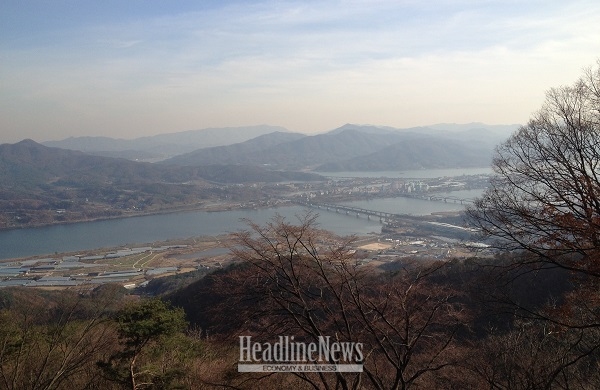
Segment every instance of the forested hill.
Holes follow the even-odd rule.
[[[86,183],[102,181],[121,182],[125,181],[134,182],[163,180],[168,177],[167,172],[156,168],[150,164],[133,162],[128,160],[89,155],[83,152],[47,147],[30,140],[24,140],[15,144],[0,144],[0,180],[7,186],[35,187],[44,184],[50,184],[59,181],[79,182]]]
[[[242,201],[260,198],[252,186],[230,186],[233,183],[322,180],[320,176],[312,173],[271,171],[259,166],[225,165],[214,165],[187,167],[160,165],[92,155],[77,151],[47,147],[30,140],[24,140],[17,144],[0,144],[0,228],[32,226],[61,222],[69,222],[195,207],[207,201],[219,202],[224,199]]]
[[[15,144],[0,144],[0,178],[5,188],[17,187],[24,188],[31,188],[49,185],[87,186],[96,183],[118,185],[134,185],[138,183],[151,183],[155,182],[174,183],[203,179],[224,182],[236,182],[296,180],[310,180],[319,179],[318,175],[292,172],[276,172],[257,167],[211,165],[200,167],[177,167],[130,161],[125,159],[96,156],[77,151],[47,147],[30,140],[24,140]]]

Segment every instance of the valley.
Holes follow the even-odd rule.
[[[229,137],[231,143],[239,139],[243,129],[211,129],[192,133],[186,132],[134,142],[127,140],[68,139],[43,145],[30,140],[0,146],[0,229],[10,229],[192,210],[228,210],[247,207],[271,207],[290,201],[298,190],[332,195],[340,189],[339,182],[318,173],[326,170],[335,176],[335,172],[369,170],[377,172],[450,168],[474,168],[488,165],[491,159],[494,140],[506,134],[511,127],[474,125],[461,127],[453,132],[437,128],[402,129],[368,126],[346,125],[326,133],[310,136],[287,132],[280,128],[262,127],[253,129],[261,135],[237,143],[210,145],[217,142],[216,134],[221,134],[218,143]],[[180,154],[160,162],[152,163],[96,155],[102,148],[107,154],[126,151],[172,150],[172,145],[187,136],[197,140],[204,131],[207,135],[206,147],[189,152],[189,147],[198,147],[198,142],[179,148]],[[389,189],[398,184],[387,182],[384,186]],[[80,150],[63,149],[55,146],[75,148]],[[376,185],[372,182],[357,185]]]

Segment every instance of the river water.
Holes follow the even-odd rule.
[[[274,209],[237,210],[218,212],[208,212],[198,211],[174,213],[115,219],[3,231],[0,232],[0,259],[22,257],[60,252],[70,252],[96,248],[138,244],[170,239],[217,235],[242,230],[248,226],[239,219],[246,218],[262,225],[278,213],[293,223],[297,221],[295,216],[307,210],[299,205]],[[320,227],[341,235],[378,233],[382,230],[379,222],[349,217],[345,215],[321,211],[318,220]]]
[[[278,213],[292,223],[297,221],[296,216],[307,210],[299,205],[274,209],[238,210],[218,212],[197,211],[154,215],[32,228],[0,231],[0,259],[5,259],[74,251],[106,247],[141,244],[156,241],[203,236],[212,236],[242,230],[248,226],[240,219],[248,219],[262,225]],[[398,197],[344,203],[355,207],[400,214],[423,215],[439,211],[455,211],[465,208],[460,203],[431,201]],[[370,220],[322,210],[316,210],[319,214],[318,222],[320,227],[341,235],[377,233],[381,232],[381,225],[377,219]],[[423,175],[438,174],[440,170],[416,171]],[[460,193],[459,198],[468,198],[477,193]],[[457,174],[456,170],[442,170],[444,174],[451,173]],[[362,173],[348,172],[356,177]],[[451,192],[452,197],[460,192]],[[484,173],[480,168],[476,173]],[[436,176],[420,176],[424,178]]]
[[[458,211],[464,210],[468,203],[481,195],[483,191],[482,189],[475,189],[471,190],[461,190],[431,194],[440,197],[449,197],[444,201],[431,201],[423,199],[419,199],[403,197],[383,198],[376,198],[368,200],[363,200],[347,202],[342,202],[341,204],[354,207],[390,213],[416,215],[426,215],[437,212]],[[462,204],[460,200],[465,201]]]

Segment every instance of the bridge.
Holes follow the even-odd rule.
[[[426,200],[433,201],[442,201],[447,203],[452,202],[452,203],[469,204],[473,204],[475,199],[465,198],[460,198],[453,196],[436,195],[420,194],[401,194],[400,196],[410,198]]]
[[[379,218],[380,222],[384,223],[391,220],[401,217],[411,217],[407,214],[397,214],[378,211],[343,205],[335,204],[320,203],[316,203],[301,201],[296,201],[296,203],[309,207],[314,208],[323,209],[334,212],[339,213],[344,213],[347,215],[356,215],[357,218],[363,215],[367,216],[369,220],[373,217]]]

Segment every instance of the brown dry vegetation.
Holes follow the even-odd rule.
[[[351,252],[352,239],[343,239],[316,229],[312,215],[304,215],[295,225],[279,217],[264,226],[251,224],[249,231],[238,233],[232,250],[238,261],[193,283],[166,297],[174,306],[157,304],[151,299],[136,299],[117,286],[104,286],[93,291],[44,291],[20,288],[0,290],[0,388],[13,389],[151,389],[266,388],[460,389],[471,388],[509,389],[568,388],[593,389],[600,385],[598,369],[599,327],[571,328],[514,312],[514,301],[532,312],[571,318],[581,305],[569,298],[573,291],[568,273],[555,270],[543,275],[532,273],[516,278],[504,269],[468,261],[405,261],[395,264],[394,271],[383,271],[359,265]],[[292,374],[237,373],[240,335],[250,335],[260,342],[275,342],[280,335],[294,335],[298,340],[311,341],[320,336],[331,336],[338,340],[364,343],[364,373]],[[172,325],[153,327],[153,317]],[[509,262],[510,257],[493,259],[494,265]],[[183,327],[183,314],[182,307],[189,322]],[[564,297],[560,302],[552,297]]]

